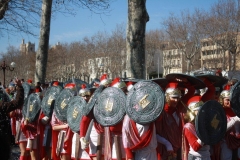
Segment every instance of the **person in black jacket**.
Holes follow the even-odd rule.
[[[10,124],[10,120],[9,113],[14,110],[19,108],[19,110],[22,106],[24,102],[24,91],[20,80],[15,80],[15,82],[14,82],[17,86],[17,90],[16,88],[17,93],[16,98],[13,100],[9,102],[7,102],[3,100],[0,101],[0,143],[0,156],[2,160],[8,160],[10,157],[11,147],[10,140],[9,129],[11,128]]]

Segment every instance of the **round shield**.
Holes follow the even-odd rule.
[[[55,113],[57,118],[61,121],[63,122],[67,122],[67,109],[70,98],[74,96],[74,91],[73,91],[69,89],[63,89],[59,94],[56,99],[55,101],[54,108]]]
[[[42,112],[43,112],[45,116],[51,117],[54,106],[55,101],[60,92],[61,92],[62,88],[59,86],[52,86],[50,87],[46,90],[45,95],[42,100],[41,106]]]
[[[210,100],[210,101],[205,102],[203,106],[201,106],[196,117],[195,122],[196,131],[197,135],[201,140],[205,144],[209,145],[213,145],[217,143],[222,140],[226,132],[227,125],[227,121],[225,113],[223,108],[221,104],[218,102],[214,100]]]
[[[84,84],[86,84],[87,88],[90,88],[90,84],[89,84],[86,82],[79,79],[74,79],[74,81],[76,84],[76,88],[81,89],[81,85]],[[64,81],[64,86],[68,83],[73,83],[73,80],[71,79],[69,80],[65,82]]]
[[[88,115],[90,111],[91,111],[95,104],[98,98],[98,97],[104,88],[103,84],[102,86],[101,84],[94,92],[91,97],[90,99],[86,105],[83,109],[83,113],[84,115]]]
[[[168,83],[169,83],[167,79],[163,78],[154,78],[156,79],[152,79],[150,80],[156,83],[160,86],[161,86],[161,88],[165,89]]]
[[[146,124],[151,122],[157,119],[161,113],[163,109],[165,102],[165,95],[163,91],[159,85],[154,82],[150,81],[141,81],[137,83],[133,86],[133,87],[129,92],[127,96],[126,105],[126,114],[137,123],[142,124]]]
[[[6,102],[10,102],[11,101],[11,97],[8,95],[7,94],[1,87],[0,90],[0,100]]]
[[[231,107],[234,113],[239,117],[240,117],[240,81],[238,82],[231,88],[230,93],[230,99]]]
[[[102,91],[100,95],[99,95],[93,110],[94,112],[94,116],[98,123],[102,125],[103,126],[112,126],[120,122],[123,118],[125,114],[126,97],[124,93],[121,89],[113,87],[108,87]]]
[[[31,87],[28,83],[25,82],[23,83],[22,84],[24,91],[24,99],[26,99],[28,97]]]
[[[23,112],[22,112],[24,116],[25,119],[28,119],[29,122],[34,122],[36,119],[38,115],[41,108],[41,100],[39,95],[35,93],[31,93],[28,97],[26,103],[23,107]]]
[[[199,75],[195,75],[196,77],[200,79],[205,78],[206,78],[210,81],[213,82],[215,87],[221,87],[225,84],[226,84],[228,80],[227,79],[223,77],[210,74],[201,74]]]
[[[206,87],[206,86],[203,81],[193,76],[185,74],[176,73],[173,73],[166,75],[166,79],[169,81],[174,82],[180,83],[178,84],[182,87],[186,87],[185,86],[186,83],[190,83],[193,87],[194,86],[195,89],[201,89]]]
[[[80,123],[83,116],[83,108],[85,107],[86,103],[86,102],[82,97],[78,96],[75,96],[71,98],[68,104],[67,115],[67,122],[70,128],[73,132],[79,132],[80,128]]]

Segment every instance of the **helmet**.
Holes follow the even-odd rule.
[[[219,102],[222,106],[223,104],[223,99],[225,98],[229,98],[230,96],[230,91],[231,85],[229,85],[227,84],[224,88],[224,89],[220,94],[219,98]]]
[[[90,95],[90,91],[87,87],[86,84],[82,84],[81,87],[80,92],[79,90],[79,95],[83,97],[87,95],[91,96]]]
[[[121,81],[119,77],[118,77],[114,79],[111,84],[111,87],[115,87],[120,89],[126,87],[127,87],[125,83],[126,82]]]
[[[111,81],[112,80],[108,79],[108,75],[107,74],[103,74],[100,79],[100,85],[107,85],[111,83]]]

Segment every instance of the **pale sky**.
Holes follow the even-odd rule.
[[[111,12],[107,15],[102,15],[101,17],[92,13],[86,9],[80,9],[78,13],[75,17],[68,15],[67,17],[60,14],[56,15],[54,19],[53,18],[51,22],[50,45],[54,45],[58,42],[63,43],[70,43],[76,41],[81,41],[83,37],[90,37],[95,34],[99,31],[106,31],[110,33],[115,29],[117,24],[123,23],[127,24],[127,0],[115,0],[111,5]],[[197,8],[208,10],[210,6],[214,4],[218,0],[147,0],[147,10],[150,17],[150,21],[147,24],[146,30],[159,29],[161,26],[161,21],[169,16],[170,13],[178,14],[182,11],[187,10],[192,11]],[[9,45],[19,47],[23,39],[25,39],[25,43],[30,42],[35,43],[35,48],[37,51],[39,40],[38,42],[38,38],[30,36],[23,34],[19,34],[18,36],[14,36],[10,37],[6,35],[4,37],[0,37],[1,41],[0,46],[0,52],[6,52],[6,50]],[[35,31],[38,35],[39,32],[38,27]]]

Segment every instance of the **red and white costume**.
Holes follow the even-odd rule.
[[[124,118],[122,132],[122,139],[126,154],[127,154],[127,159],[133,159],[138,160],[142,159],[151,160],[157,160],[157,153],[156,149],[157,147],[157,143],[155,125],[153,122],[149,124],[143,125],[135,123],[134,121],[130,119],[128,115],[127,114]]]
[[[91,134],[90,132],[89,149],[85,151],[89,152],[88,153],[88,156],[91,157],[96,157],[97,155],[97,145],[98,137],[99,135],[104,133],[104,129],[100,124],[99,125],[95,119],[92,129]],[[80,138],[86,136],[86,133],[89,125],[92,119],[94,119],[93,110],[93,108],[87,116],[83,116],[81,121],[80,128]],[[103,153],[102,151],[102,157],[103,155],[104,151]],[[84,158],[86,157],[81,157]]]
[[[194,123],[193,124],[194,119],[190,119],[191,122],[186,123],[183,128],[183,149],[182,147],[183,153],[183,160],[191,160],[200,159],[207,160],[211,160],[210,155],[210,146],[208,145],[204,145],[203,143],[197,136],[195,128]],[[194,96],[188,100],[188,108],[191,110],[192,114],[196,114],[194,112],[198,110],[200,110],[199,109],[203,103],[201,99],[203,98],[200,96]]]

